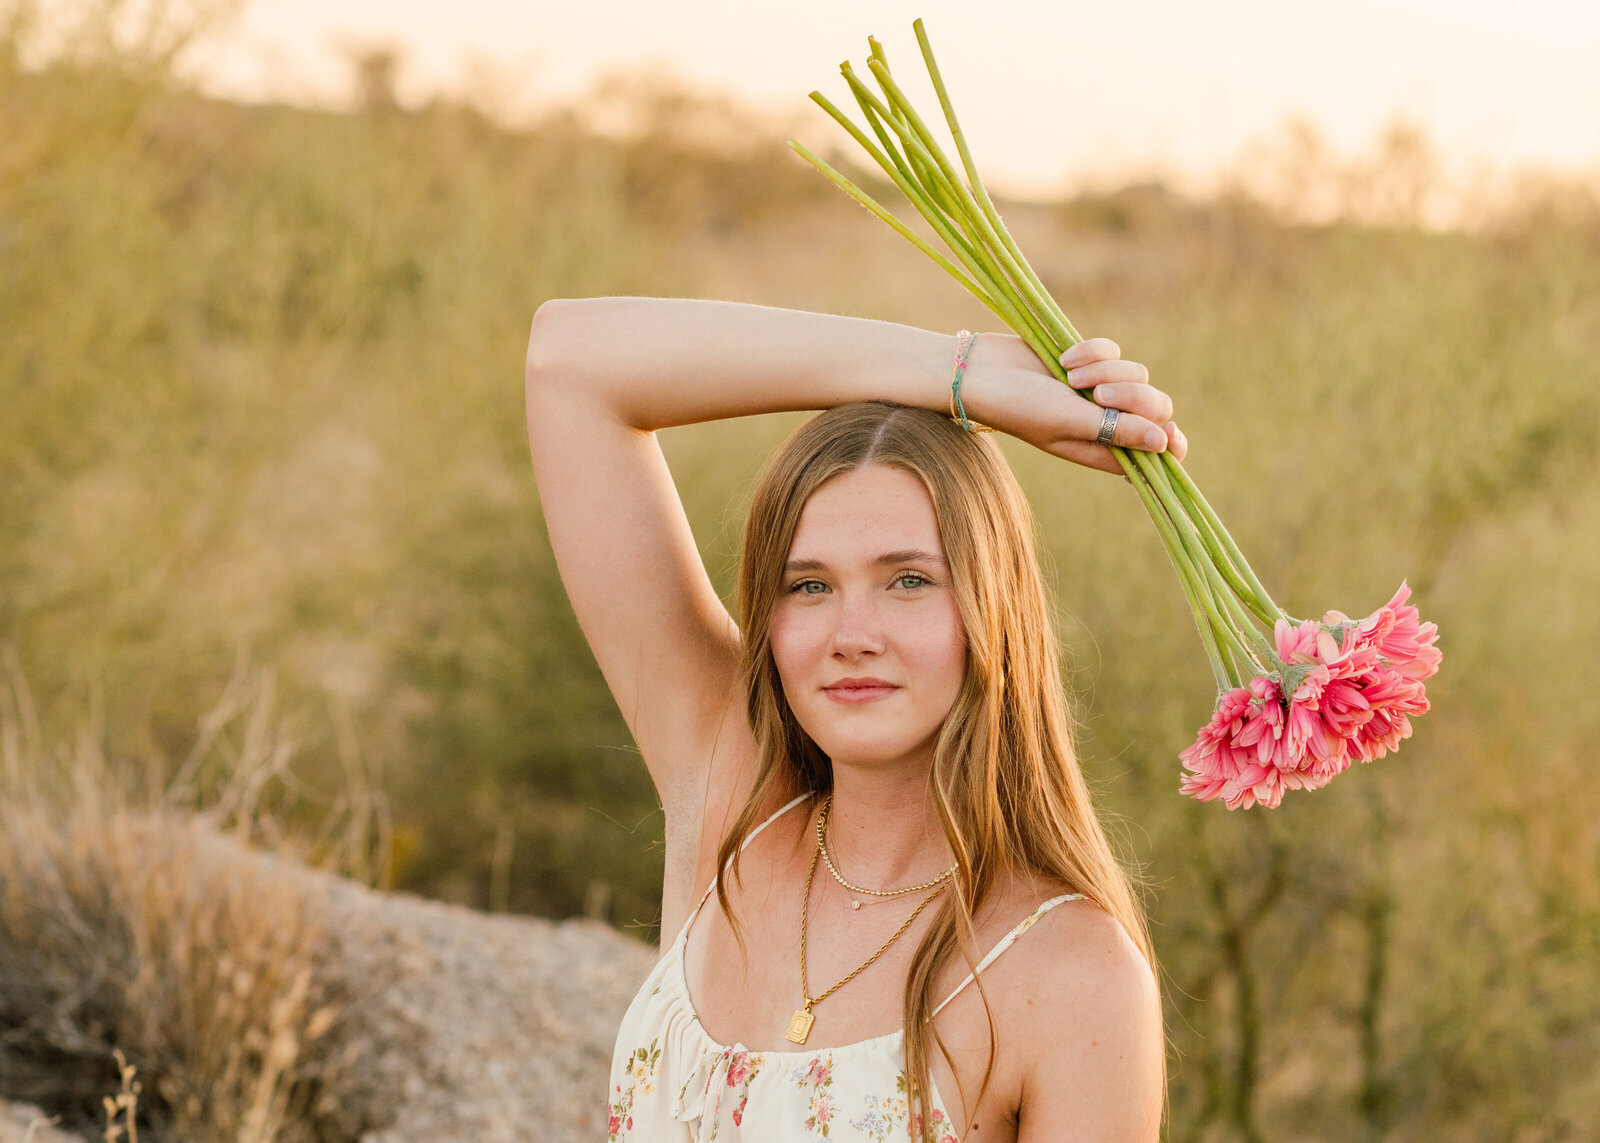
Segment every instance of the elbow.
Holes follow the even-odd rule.
[[[527,348],[524,373],[525,391],[531,392],[543,386],[551,375],[559,369],[559,350],[564,313],[575,304],[571,299],[548,299],[538,307],[532,321]]]

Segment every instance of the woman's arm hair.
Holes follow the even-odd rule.
[[[706,575],[653,431],[677,425],[762,413],[823,408],[858,400],[881,399],[947,410],[955,336],[889,322],[722,301],[612,297],[545,302],[533,318],[525,377],[529,441],[545,518],[560,572],[580,623],[668,811],[680,797],[703,801],[712,772],[712,745],[732,735],[747,734],[735,683],[739,636]],[[983,333],[972,349],[962,391],[968,414],[1071,460],[1118,471],[1107,450],[1093,443],[1101,411],[1059,386],[1018,337]],[[1107,403],[1130,410],[1118,426],[1117,443],[1137,446],[1152,423],[1170,416],[1170,404],[1136,363],[1119,361],[1116,345],[1098,338],[1075,348],[1073,384],[1113,383]],[[1169,425],[1164,439],[1181,449],[1181,436]]]

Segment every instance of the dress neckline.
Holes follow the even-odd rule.
[[[718,1051],[746,1051],[770,1057],[813,1057],[826,1053],[834,1053],[866,1048],[902,1038],[904,1033],[904,1027],[876,1036],[840,1045],[803,1050],[783,1049],[751,1049],[740,1040],[730,1044],[723,1044],[709,1033],[699,1015],[694,1003],[687,976],[687,941],[690,929],[704,904],[704,897],[680,933],[668,955],[676,957],[676,981],[681,997],[689,1016],[706,1042]]]
[[[687,976],[687,942],[691,929],[716,887],[714,882],[704,893],[678,934],[667,956],[676,957],[675,971],[677,991],[689,1017],[711,1050],[727,1053],[751,1050],[739,1040],[730,1045],[721,1043],[706,1030],[694,1003]],[[986,968],[1028,930],[1040,917],[1060,903],[1086,897],[1081,892],[1055,896],[1043,902],[996,943],[967,976],[932,1012],[935,1017]],[[837,1046],[806,1051],[780,1049],[762,1050],[759,1055],[794,1058],[813,1057],[823,1053],[846,1052],[887,1043],[904,1037],[904,1025],[887,1033]],[[790,810],[815,796],[808,792],[797,796],[774,813],[744,839],[741,850],[747,848],[757,835]],[[935,1089],[935,1104],[943,1107]]]

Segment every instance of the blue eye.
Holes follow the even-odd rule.
[[[826,590],[826,585],[820,581],[812,579],[800,580],[789,588],[788,592],[792,594],[813,595],[820,594],[822,590]],[[821,589],[815,592],[812,588]]]
[[[916,573],[904,573],[897,577],[895,583],[909,590],[924,586],[930,582],[926,577]],[[907,581],[911,581],[908,585]]]

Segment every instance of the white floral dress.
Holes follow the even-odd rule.
[[[665,951],[631,1003],[623,1019],[613,1056],[608,1097],[608,1143],[710,1143],[714,1140],[760,1143],[871,1143],[918,1138],[908,1105],[902,1031],[838,1047],[806,1051],[752,1051],[738,1043],[724,1046],[704,1031],[689,999],[683,957],[690,928],[713,890],[709,888],[669,949]],[[1053,906],[1084,895],[1070,894],[1047,900],[1003,938],[977,965],[980,973]],[[928,1111],[939,1143],[959,1143],[947,1110],[934,1085]],[[802,794],[752,832],[745,845],[775,819],[811,797]],[[971,973],[934,1011],[941,1009],[975,978]]]

